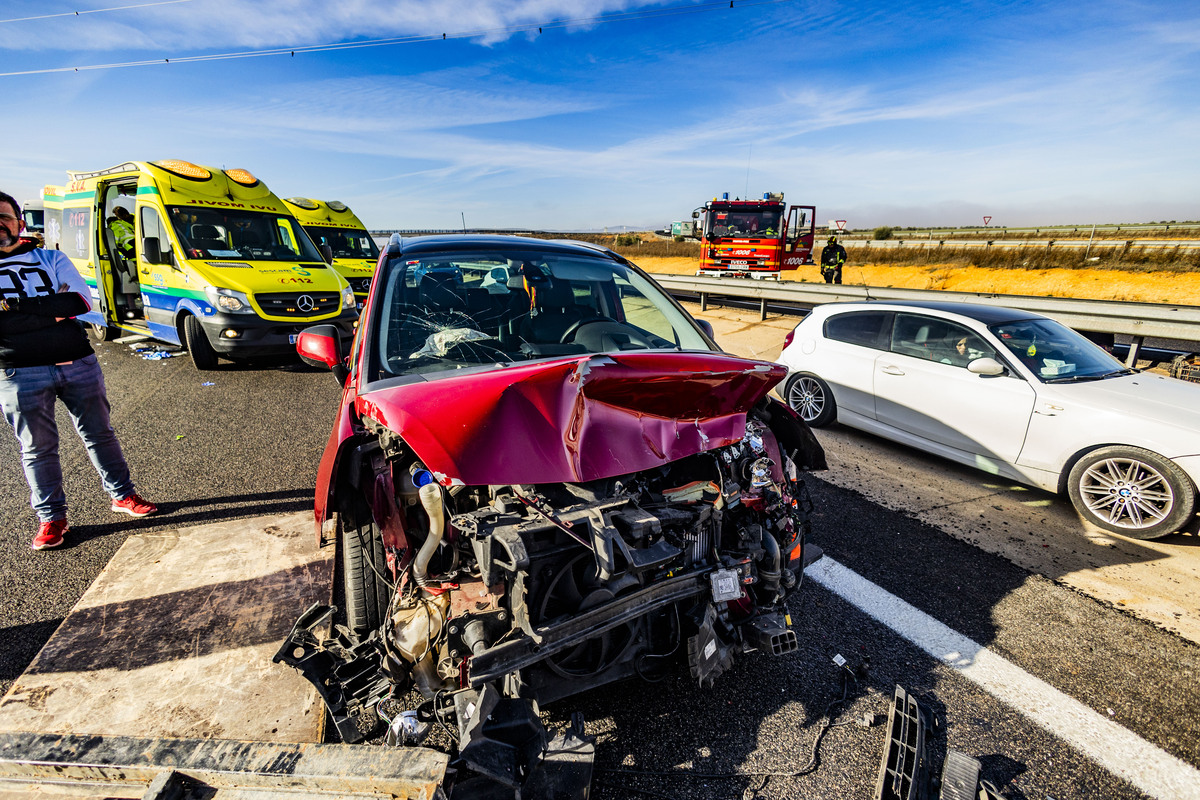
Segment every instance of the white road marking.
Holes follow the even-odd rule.
[[[807,568],[804,574],[876,619],[1055,736],[1069,743],[1101,766],[1152,797],[1162,800],[1200,800],[1200,771],[1150,743],[923,612],[825,555]]]

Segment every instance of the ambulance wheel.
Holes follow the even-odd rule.
[[[203,371],[215,369],[218,363],[218,354],[209,342],[198,319],[193,316],[187,316],[184,320],[184,339],[193,363],[197,369]]]
[[[119,331],[117,328],[103,325],[98,323],[92,323],[87,326],[89,337],[97,343],[111,341],[117,338]]]

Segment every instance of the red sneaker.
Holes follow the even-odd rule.
[[[38,532],[34,538],[31,546],[33,550],[48,549],[58,547],[64,543],[64,535],[69,529],[66,519],[59,519],[41,523]]]
[[[115,512],[125,513],[134,517],[144,517],[155,513],[159,510],[155,505],[146,501],[135,493],[134,493],[121,500],[114,500],[111,506],[111,510]]]

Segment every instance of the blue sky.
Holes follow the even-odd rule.
[[[396,2],[288,0],[5,0],[0,11],[0,74],[80,67],[72,71],[0,75],[9,106],[0,161],[0,187],[23,200],[37,196],[43,183],[63,183],[66,169],[94,170],[131,160],[174,158],[253,171],[279,195],[343,200],[372,228],[522,227],[569,230],[661,227],[723,191],[738,197],[782,190],[790,202],[816,205],[818,220],[846,219],[850,227],[926,225],[1021,225],[1200,219],[1200,7],[1180,2],[859,3],[741,0],[729,4],[682,0],[405,0]],[[279,49],[300,49],[293,54],[189,61],[190,57]],[[402,43],[307,52],[309,46],[376,42],[391,37]],[[86,67],[137,61],[153,65],[103,69]]]

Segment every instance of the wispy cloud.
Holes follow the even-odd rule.
[[[664,5],[633,0],[410,0],[402,3],[380,3],[373,0],[257,0],[251,4],[240,0],[195,0],[190,3],[119,10],[107,14],[33,20],[0,26],[0,47],[14,50],[124,52],[132,50],[170,51],[178,54],[227,48],[269,48],[370,40],[393,36],[453,34],[471,34],[484,43],[502,42],[530,27],[559,20],[582,20],[578,27],[588,27],[588,20],[610,13]],[[42,14],[47,14],[65,3],[44,3]]]
[[[1145,11],[1102,0],[1073,15],[1047,3],[894,6],[870,1],[855,8],[801,1],[528,36],[510,31],[543,19],[579,18],[679,4],[625,1],[350,2],[197,0],[185,4],[47,23],[39,35],[0,25],[6,64],[74,61],[84,54],[115,60],[163,52],[206,52],[462,30],[499,31],[470,40],[405,47],[24,78],[4,86],[51,112],[48,124],[11,133],[12,152],[0,155],[4,180],[28,187],[61,180],[64,169],[98,168],[130,159],[173,157],[250,168],[283,194],[331,195],[350,203],[371,225],[438,225],[467,211],[476,225],[555,227],[654,224],[682,216],[715,192],[787,191],[789,201],[816,203],[819,214],[869,224],[974,223],[981,212],[1023,223],[1088,214],[1163,216],[1163,204],[1197,208],[1195,132],[1200,126],[1194,53],[1200,25],[1193,15],[1170,25],[1171,4],[1150,2],[1163,23],[1141,23]]]

